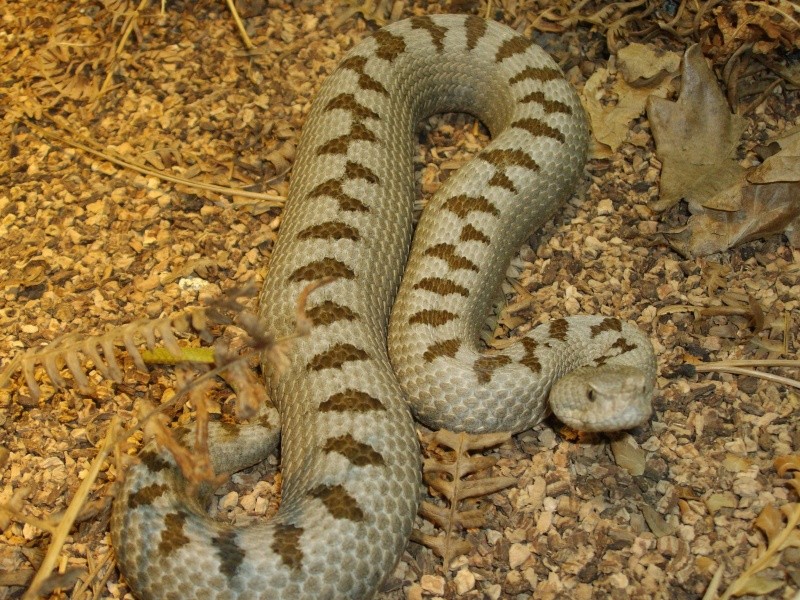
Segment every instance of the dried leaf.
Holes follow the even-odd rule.
[[[43,366],[47,376],[57,388],[67,387],[67,381],[61,373],[65,365],[81,393],[92,393],[87,363],[91,363],[96,371],[103,377],[117,382],[121,381],[123,374],[115,355],[118,346],[123,345],[139,370],[147,373],[147,365],[140,351],[141,346],[147,347],[153,354],[157,362],[174,362],[208,363],[210,348],[185,347],[180,344],[175,334],[193,332],[203,339],[215,339],[215,335],[209,330],[210,326],[232,321],[227,317],[216,321],[215,316],[223,315],[222,311],[200,308],[157,319],[143,319],[116,327],[102,334],[88,336],[72,333],[62,336],[43,348],[30,349],[7,365],[0,373],[0,385],[7,385],[14,373],[21,370],[31,394],[37,400],[42,392],[36,380],[36,366]],[[241,374],[232,377],[240,383],[240,389],[247,390],[252,387],[250,380]],[[227,302],[243,320],[247,312],[244,307],[233,302]],[[251,340],[250,347],[263,349],[262,339]],[[250,393],[242,406],[250,406],[254,395]],[[248,290],[235,290],[232,294],[247,295]],[[253,325],[254,330],[264,328]],[[166,348],[158,346],[160,341]],[[263,331],[258,335],[264,338]]]
[[[775,234],[786,233],[792,246],[800,246],[800,203],[797,199],[800,195],[800,182],[786,183],[782,182],[759,185],[743,185],[739,182],[717,196],[712,202],[727,205],[723,211],[704,207],[695,207],[686,226],[667,235],[668,242],[677,252],[686,257],[702,256],[726,250],[736,245]],[[727,206],[737,206],[729,210]]]
[[[800,6],[790,0],[774,0],[770,2],[755,2],[751,0],[735,0],[722,3],[714,11],[714,17],[708,25],[707,37],[714,42],[709,44],[709,51],[713,53],[716,64],[724,64],[744,47],[757,54],[767,54],[782,50],[789,51],[800,47]]]
[[[800,192],[800,131],[795,131],[774,142],[781,150],[767,159],[763,164],[746,172],[732,159],[721,161],[710,160],[706,165],[697,166],[691,157],[693,153],[703,155],[702,149],[691,144],[676,145],[681,136],[674,136],[669,128],[678,122],[679,115],[670,109],[666,112],[676,120],[673,124],[659,122],[659,117],[651,115],[659,153],[664,163],[662,178],[662,196],[659,203],[667,199],[671,202],[677,198],[664,193],[667,188],[678,188],[682,197],[687,199],[692,215],[685,226],[667,233],[667,240],[676,251],[687,257],[696,257],[726,250],[735,245],[774,234],[786,233],[793,245],[800,246],[800,203],[796,200]],[[698,129],[694,136],[712,148],[713,139],[718,137],[718,132],[700,128],[700,122],[691,126]],[[738,131],[719,96],[717,110],[727,113],[729,135]],[[704,154],[713,156],[725,148],[718,148]],[[735,147],[730,136],[726,147],[732,151]],[[696,97],[696,106],[704,106],[705,100]],[[699,57],[709,77],[714,79],[701,57]],[[730,184],[722,190],[718,186],[727,180]],[[688,128],[680,135],[691,137]],[[696,177],[702,177],[703,181],[695,182]],[[714,81],[708,80],[704,84],[711,85]]]
[[[780,182],[800,182],[800,128],[796,128],[780,138],[772,141],[781,150],[765,159],[763,163],[747,172],[747,180],[751,183],[758,184]]]
[[[632,43],[617,52],[617,66],[626,83],[637,88],[646,88],[652,92],[658,85],[658,90],[664,89],[660,83],[666,80],[671,81],[678,73],[681,61],[679,53],[667,51],[656,51],[654,46],[637,43]]]
[[[679,64],[679,57],[673,53],[666,53],[659,58],[646,46],[639,44],[633,44],[619,52],[619,64],[620,72],[615,76],[607,69],[599,69],[590,77],[585,86],[583,95],[585,107],[590,118],[593,135],[597,141],[606,147],[599,153],[607,155],[614,151],[626,140],[631,128],[631,122],[643,114],[648,97],[652,95],[663,97],[668,94]],[[611,77],[611,86],[607,91],[607,82]]]
[[[712,493],[705,501],[706,506],[712,515],[716,513],[723,508],[736,508],[738,504],[736,496],[731,492],[724,492],[720,493]]]
[[[235,361],[221,372],[221,376],[236,394],[236,416],[240,419],[248,419],[255,416],[260,407],[268,403],[268,399],[266,389],[263,383],[253,370],[243,361]]]
[[[642,514],[651,532],[658,538],[674,534],[676,530],[675,526],[669,524],[662,515],[648,505],[641,505]]]
[[[774,460],[774,465],[779,476],[784,477],[788,471],[800,471],[800,454],[793,455],[788,455],[779,457]]]
[[[767,539],[770,544],[780,532],[783,526],[783,518],[780,510],[771,505],[766,505],[756,519],[755,525],[765,533]]]
[[[614,437],[611,443],[611,448],[617,465],[627,470],[633,476],[640,476],[645,472],[646,454],[640,447],[634,438],[629,433],[624,433]]]
[[[732,593],[733,596],[754,595],[765,595],[786,585],[784,581],[776,580],[754,575],[741,582]]]
[[[700,205],[742,178],[743,170],[735,159],[735,153],[746,124],[744,119],[731,113],[714,75],[706,63],[698,45],[692,45],[684,54],[681,92],[677,101],[673,102],[653,96],[649,99],[647,109],[657,147],[656,154],[663,165],[659,199],[651,205],[655,210],[664,211],[682,199]]]

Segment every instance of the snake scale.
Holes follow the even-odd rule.
[[[111,529],[121,569],[139,599],[371,598],[404,551],[416,511],[420,486],[419,450],[410,410],[427,426],[473,431],[523,430],[540,422],[551,408],[567,425],[588,430],[618,430],[638,425],[649,418],[656,363],[650,341],[636,328],[613,317],[587,316],[558,319],[539,326],[505,351],[480,350],[477,339],[513,253],[571,195],[585,163],[588,127],[577,95],[545,52],[507,27],[472,16],[419,16],[392,24],[354,48],[322,86],[308,118],[297,155],[286,208],[259,306],[268,330],[280,336],[293,332],[297,296],[308,284],[329,276],[334,281],[310,294],[308,313],[314,327],[291,349],[291,365],[279,377],[264,363],[270,394],[280,414],[283,481],[281,509],[270,521],[237,527],[211,519],[204,510],[211,489],[192,497],[171,456],[150,443],[130,469],[115,505]],[[422,118],[448,110],[474,113],[489,129],[494,140],[443,186],[426,207],[411,245],[415,127]],[[231,472],[262,459],[276,440],[278,418],[272,410],[247,427],[212,429],[212,456],[216,469]]]

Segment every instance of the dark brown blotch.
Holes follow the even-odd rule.
[[[503,188],[508,190],[516,194],[517,189],[514,184],[512,180],[501,170],[497,170],[489,181],[489,185]]]
[[[483,384],[487,383],[490,381],[495,370],[512,362],[512,359],[503,355],[494,355],[492,356],[483,356],[477,359],[473,365],[473,369],[479,382]]]
[[[366,166],[353,161],[348,161],[345,166],[345,177],[350,180],[356,180],[360,179],[372,184],[379,184],[380,180],[378,176]]]
[[[417,282],[413,287],[415,289],[421,289],[432,292],[441,296],[453,294],[457,294],[465,297],[469,297],[469,290],[465,287],[455,283],[448,279],[436,277],[427,277]]]
[[[610,317],[605,318],[597,325],[592,326],[590,330],[590,335],[592,339],[604,332],[612,331],[617,332],[621,332],[622,328],[622,323],[619,318]]]
[[[144,466],[151,472],[154,473],[170,468],[170,463],[161,457],[160,453],[150,450],[145,450],[140,453],[139,458]]]
[[[346,279],[350,280],[355,278],[355,273],[343,262],[333,258],[328,257],[320,260],[314,261],[295,270],[289,278],[290,282],[315,281],[327,277],[333,277]]]
[[[490,238],[482,232],[470,224],[466,224],[462,229],[459,238],[462,241],[476,241],[487,244],[490,244]]]
[[[342,211],[351,212],[369,212],[369,207],[359,200],[353,197],[347,196],[348,197],[338,198],[339,207]]]
[[[611,347],[619,350],[619,354],[621,354],[632,351],[638,348],[637,344],[632,344],[622,337],[619,337],[612,345]]]
[[[569,329],[569,324],[567,320],[563,319],[557,319],[549,323],[549,337],[559,341],[566,341]]]
[[[499,216],[499,210],[486,198],[482,196],[473,197],[463,194],[459,195],[453,196],[444,201],[443,208],[463,218],[473,212],[477,212],[489,214],[495,216]]]
[[[340,109],[350,112],[356,119],[371,118],[378,119],[379,115],[369,108],[358,102],[353,94],[343,93],[335,97],[329,101],[325,108],[326,111]]]
[[[286,566],[294,570],[298,570],[302,567],[303,553],[300,547],[300,539],[304,531],[303,528],[288,524],[278,524],[275,528],[272,543],[270,547],[281,559],[282,563]]]
[[[374,91],[384,95],[388,95],[388,90],[377,80],[365,73],[364,68],[368,61],[367,57],[361,56],[353,56],[341,63],[340,68],[354,71],[359,75],[358,84],[359,88],[370,91]]]
[[[241,427],[236,423],[221,420],[217,420],[216,423],[221,431],[224,433],[225,437],[232,440],[238,438],[241,434]]]
[[[536,67],[528,66],[519,73],[511,78],[509,81],[510,84],[514,84],[529,79],[542,82],[558,79],[562,77],[561,72],[556,69],[544,67]]]
[[[332,301],[325,301],[320,304],[306,310],[306,314],[312,321],[315,325],[320,326],[328,325],[335,322],[342,321],[352,321],[358,318],[357,314],[348,307],[336,303]]]
[[[373,37],[377,44],[375,51],[376,55],[380,58],[391,62],[405,51],[406,45],[402,37],[397,36],[383,29],[376,31]]]
[[[339,68],[353,71],[357,73],[363,73],[365,65],[368,61],[368,58],[364,56],[353,56],[346,59],[340,63]]]
[[[467,49],[471,51],[476,47],[479,41],[485,34],[487,30],[487,24],[485,20],[477,16],[472,15],[466,18],[465,24],[467,43]]]
[[[164,494],[167,490],[167,486],[162,484],[156,484],[154,483],[141,488],[129,496],[128,501],[128,508],[132,510],[140,506],[146,506],[151,504],[158,498]]]
[[[358,412],[383,411],[385,407],[378,399],[365,392],[355,389],[349,388],[341,392],[334,394],[319,405],[319,412],[343,412],[347,411]]]
[[[454,244],[441,243],[428,248],[424,251],[424,255],[439,258],[445,261],[451,269],[460,269],[471,270],[475,272],[479,272],[479,267],[467,258],[460,255],[456,254]]]
[[[505,59],[526,51],[532,44],[532,42],[526,38],[521,36],[516,36],[502,43],[497,52],[495,58],[495,62],[500,62]]]
[[[358,84],[360,88],[364,90],[377,92],[385,96],[389,95],[388,91],[382,83],[367,74],[361,74],[359,77]]]
[[[345,239],[357,241],[361,238],[358,229],[345,223],[337,221],[330,221],[310,226],[298,233],[298,239],[329,239],[334,240]]]
[[[569,332],[569,322],[565,319],[557,319],[554,321],[550,321],[550,326],[548,330],[548,335],[556,341],[563,342],[567,340],[567,335]]]
[[[557,113],[572,114],[571,108],[566,104],[559,101],[551,100],[546,97],[542,91],[533,91],[522,98],[519,102],[522,103],[528,103],[535,102],[542,106],[543,110],[547,113]]]
[[[167,556],[189,543],[189,538],[184,534],[183,527],[188,515],[185,512],[180,511],[165,515],[164,520],[165,528],[162,530],[158,547],[160,553]]]
[[[526,130],[532,135],[539,137],[549,137],[563,143],[565,141],[565,137],[563,133],[540,120],[535,118],[524,118],[512,123],[511,127]]]
[[[460,339],[450,339],[431,344],[423,354],[423,359],[427,362],[431,362],[438,357],[445,357],[454,358],[460,347],[461,343]]]
[[[317,148],[317,155],[339,155],[343,156],[347,154],[351,140],[350,134],[347,134],[330,140]]]
[[[515,149],[496,149],[481,152],[477,158],[493,165],[498,169],[504,169],[510,166],[517,166],[534,171],[538,171],[539,167],[533,158],[523,151]]]
[[[437,52],[441,53],[444,49],[444,38],[447,31],[445,27],[438,25],[428,16],[413,17],[411,20],[412,29],[421,29],[426,31],[431,35],[431,40],[436,48]]]
[[[413,314],[409,319],[409,324],[425,324],[437,327],[445,324],[457,318],[458,315],[446,310],[432,309],[425,309]]]
[[[236,532],[231,530],[221,532],[218,536],[212,537],[211,542],[215,549],[218,558],[220,562],[220,570],[226,577],[229,581],[234,579],[246,555],[245,551],[238,546]]]
[[[358,441],[349,434],[344,435],[328,439],[323,447],[323,451],[327,453],[335,452],[345,457],[349,462],[355,466],[383,466],[385,463],[383,456],[368,444]]]
[[[542,366],[537,356],[536,352],[538,344],[533,338],[525,337],[527,338],[522,338],[520,342],[524,349],[524,354],[519,362],[528,368],[534,373],[541,373]]]
[[[340,210],[347,212],[368,212],[369,208],[362,202],[344,192],[342,182],[336,179],[331,179],[318,185],[309,193],[309,197],[312,198],[323,196],[327,196],[333,198],[338,203]]]
[[[344,519],[355,522],[360,522],[365,519],[365,515],[358,505],[357,501],[340,485],[320,485],[309,491],[309,495],[322,501],[325,506],[332,516],[337,519]]]
[[[328,197],[336,198],[343,193],[342,183],[336,179],[329,179],[315,186],[309,193],[309,197],[312,198],[323,196],[330,196]]]
[[[373,132],[365,124],[358,122],[352,124],[351,128],[350,137],[353,141],[359,141],[378,142],[377,138]]]
[[[309,370],[319,371],[325,369],[333,368],[337,369],[347,362],[365,360],[369,358],[368,353],[362,349],[348,343],[339,343],[334,345],[326,351],[316,355],[311,359],[308,365]]]
[[[373,132],[362,123],[358,122],[352,124],[350,133],[332,139],[318,147],[316,151],[317,155],[346,155],[352,142],[358,141],[377,142],[377,138]]]

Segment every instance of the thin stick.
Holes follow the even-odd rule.
[[[280,207],[284,205],[284,198],[277,195],[268,194],[204,183],[197,182],[193,180],[166,174],[155,170],[140,166],[132,162],[117,158],[94,149],[82,143],[62,137],[54,133],[30,123],[31,127],[36,129],[45,137],[71,146],[125,168],[133,170],[142,174],[153,176],[165,181],[186,185],[194,188],[207,190],[230,196],[238,196],[257,199],[272,207]]]
[[[698,365],[695,367],[697,372],[724,372],[743,375],[750,376],[767,380],[784,385],[800,389],[800,381],[780,376],[751,369],[714,364]]]
[[[248,35],[242,22],[235,7],[233,0],[226,0],[227,5],[233,17],[240,34],[240,35],[248,50],[252,50],[255,46]]]
[[[800,360],[790,359],[740,359],[736,360],[724,360],[709,364],[720,366],[739,367],[761,366],[772,367],[787,367],[800,368]],[[700,366],[703,366],[698,364],[698,371]]]
[[[117,432],[120,420],[118,416],[113,416],[102,446],[92,463],[89,470],[59,522],[48,547],[47,552],[40,566],[29,587],[23,596],[23,600],[35,600],[39,596],[38,591],[48,578],[58,562],[63,545],[79,513],[87,498],[105,460],[117,443]]]

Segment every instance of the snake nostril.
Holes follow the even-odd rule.
[[[594,389],[590,388],[588,388],[586,396],[588,401],[593,403],[594,402],[596,398]]]

